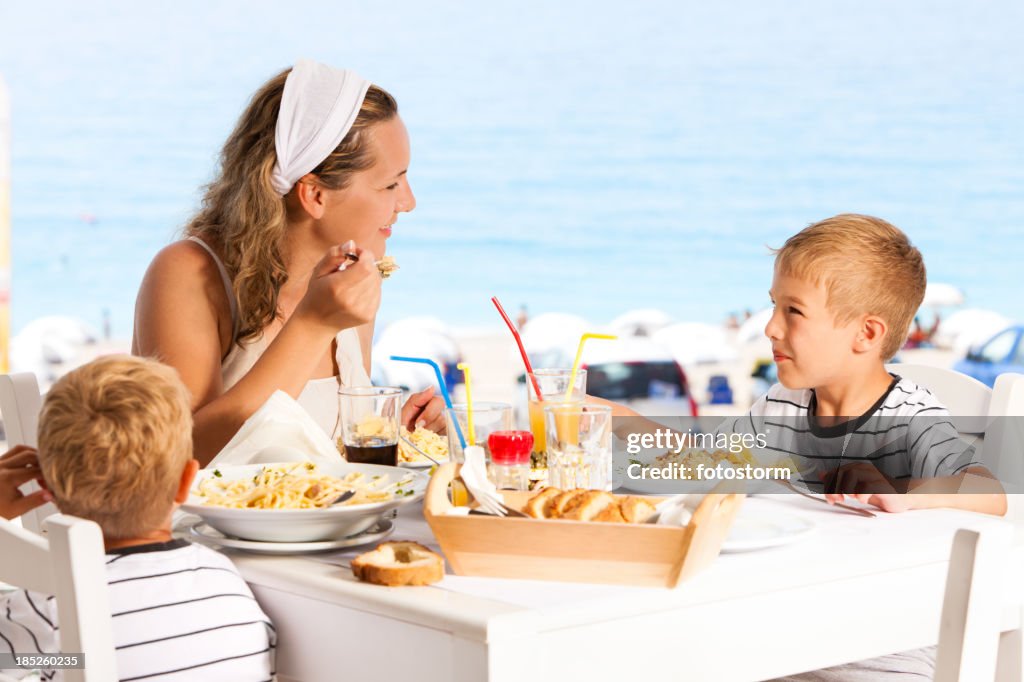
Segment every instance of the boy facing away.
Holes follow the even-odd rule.
[[[107,356],[72,371],[56,383],[46,397],[40,416],[38,465],[48,491],[61,512],[96,522],[103,531],[114,639],[120,679],[200,682],[204,680],[268,681],[273,677],[274,628],[228,558],[212,550],[171,536],[171,513],[186,497],[199,464],[192,457],[192,420],[188,393],[173,369],[151,360],[126,356]],[[55,598],[21,590],[0,596],[0,650],[21,653],[59,653],[60,643]],[[44,679],[61,679],[61,671],[45,670]],[[21,675],[27,671],[3,670],[8,675]]]

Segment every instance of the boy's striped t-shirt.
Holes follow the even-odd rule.
[[[170,542],[129,547],[107,553],[107,572],[119,680],[151,680],[155,682],[198,682],[211,681],[264,682],[273,678],[273,655],[276,639],[273,627],[230,560],[216,551],[179,539]],[[0,596],[0,652],[27,654],[60,652],[60,644],[55,598],[21,590]],[[62,680],[62,670],[42,670],[42,680]],[[26,671],[3,670],[10,676],[26,675]]]
[[[824,490],[823,480],[841,466],[857,462],[869,462],[891,480],[919,479],[955,475],[978,463],[975,459],[975,449],[960,437],[945,406],[928,390],[907,379],[895,375],[888,389],[869,410],[859,417],[831,426],[816,417],[816,396],[813,389],[795,390],[776,384],[752,406],[748,414],[723,423],[718,432],[762,434],[767,445],[757,459],[768,462],[788,457],[800,469],[793,479],[811,490]]]

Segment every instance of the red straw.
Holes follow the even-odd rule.
[[[519,333],[512,321],[503,308],[496,296],[490,298],[509,328],[513,335],[518,346],[528,375],[532,383],[538,402],[543,402],[543,399],[538,382],[533,374],[533,370]]]

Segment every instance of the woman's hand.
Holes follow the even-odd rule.
[[[434,390],[432,385],[423,391],[411,395],[402,408],[401,419],[401,424],[413,432],[418,425],[440,434],[446,433],[446,423],[444,414],[445,404],[441,397],[434,395]]]
[[[52,494],[45,488],[25,496],[19,489],[20,485],[34,479],[41,481],[41,477],[36,450],[26,445],[19,445],[0,457],[0,517],[7,519],[15,518],[52,500]]]
[[[296,309],[293,316],[328,328],[333,332],[366,324],[375,318],[381,299],[381,278],[375,263],[376,258],[372,251],[358,247],[350,240],[345,244],[331,248],[315,268],[306,293]],[[359,260],[353,263],[345,254],[355,254]],[[345,269],[338,270],[345,263]]]

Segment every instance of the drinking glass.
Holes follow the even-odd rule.
[[[550,485],[565,490],[580,488],[596,490],[612,490],[612,410],[610,406],[575,404],[551,404],[544,408],[547,443],[547,464]]]
[[[343,387],[338,390],[341,430],[340,444],[344,446],[344,455],[349,462],[397,466],[397,452],[401,407],[402,389],[395,387]]]
[[[507,431],[513,429],[513,416],[512,407],[509,403],[481,401],[473,401],[473,416],[475,436],[475,444],[484,447],[488,462],[490,458],[489,447],[487,443],[489,434],[496,431]],[[464,462],[464,454],[458,435],[460,431],[468,446],[470,441],[470,435],[468,427],[468,412],[466,404],[454,404],[452,408],[446,409],[447,431],[451,461]]]
[[[585,401],[587,373],[585,369],[579,369],[573,383],[572,393],[566,399],[566,394],[572,373],[571,369],[537,369],[526,377],[528,396],[528,408],[530,428],[534,435],[534,461],[539,466],[544,466],[544,455],[547,445],[545,429],[544,407],[553,404],[581,404]],[[537,396],[534,380],[540,389],[541,401]]]

